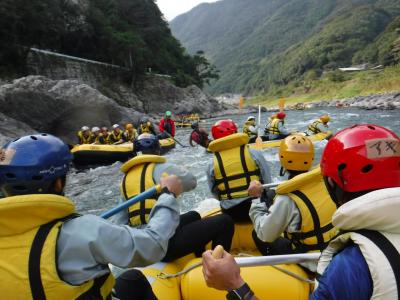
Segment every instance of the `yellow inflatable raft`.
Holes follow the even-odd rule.
[[[133,143],[123,143],[125,144],[113,145],[97,145],[91,144],[75,145],[71,150],[73,157],[73,162],[77,165],[104,165],[113,163],[117,161],[123,162],[128,160],[136,155],[134,148]],[[161,154],[163,154],[175,147],[175,141],[171,138],[164,139],[160,140],[159,139]]]
[[[165,279],[165,274],[174,274],[199,263],[202,260],[191,255],[170,263],[158,263],[141,269],[149,281],[158,299],[163,300],[204,300],[225,299],[226,292],[213,289],[207,287],[203,277],[201,266],[196,267],[188,272],[181,276]],[[246,282],[248,283],[259,299],[277,300],[288,299],[299,300],[308,299],[312,289],[312,285],[294,277],[293,274],[305,279],[309,279],[308,275],[302,268],[294,264],[289,265],[268,266],[248,267],[241,267],[241,274]],[[251,236],[251,232],[253,228],[251,224],[236,224],[231,253],[237,254],[242,253],[252,255],[259,255]],[[287,272],[293,273],[289,276]]]
[[[179,122],[175,123],[176,127],[181,128],[187,128],[191,127],[192,124],[187,122]]]
[[[330,132],[326,132],[328,133],[319,133],[314,135],[308,136],[309,139],[314,142],[319,141],[321,141],[325,139],[329,139],[329,137],[333,134]],[[281,140],[275,140],[271,141],[266,141],[262,142],[262,149],[272,148],[279,147],[281,142]],[[255,142],[248,145],[250,148],[257,149]]]
[[[71,150],[73,157],[73,162],[77,165],[95,165],[99,164],[102,165],[109,164],[113,163],[117,161],[125,161],[135,156],[136,154],[133,149],[133,143],[125,143],[127,144],[115,145],[100,145],[88,144],[78,145],[74,146]]]
[[[159,140],[160,146],[160,150],[161,154],[163,154],[174,148],[176,144],[175,140],[171,138],[167,138],[165,139]]]

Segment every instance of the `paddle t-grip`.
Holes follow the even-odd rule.
[[[222,258],[224,253],[224,249],[221,245],[217,245],[214,249],[212,253],[213,258],[217,259],[221,259]]]

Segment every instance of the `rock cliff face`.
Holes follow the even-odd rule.
[[[221,110],[232,108],[230,106],[222,104],[204,94],[196,87],[191,87],[184,89],[180,89],[162,79],[157,79],[146,81],[140,93],[136,94],[130,89],[125,86],[117,85],[104,90],[108,97],[96,89],[78,80],[67,79],[63,80],[54,80],[41,76],[28,76],[0,86],[0,145],[10,139],[37,131],[51,133],[61,137],[68,143],[76,142],[75,132],[83,125],[92,126],[109,126],[115,123],[121,123],[132,122],[137,125],[142,117],[147,114],[155,120],[159,119],[159,113],[169,109],[175,114],[182,114],[197,112],[202,116],[210,116]]]
[[[40,76],[29,76],[14,81],[13,83],[4,85],[0,87],[0,111],[3,115],[1,125],[1,133],[6,128],[9,132],[8,136],[12,136],[12,133],[19,133],[19,129],[27,129],[26,133],[30,132],[29,128],[42,132],[46,132],[54,134],[63,138],[68,142],[74,142],[74,133],[84,124],[91,126],[98,125],[103,125],[108,126],[114,123],[128,121],[138,122],[141,115],[135,110],[120,106],[110,99],[91,87],[76,80],[53,80]],[[26,124],[22,127],[18,126],[3,119],[4,116]]]

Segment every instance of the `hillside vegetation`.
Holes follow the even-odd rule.
[[[203,49],[207,57],[221,70],[220,79],[212,85],[210,91],[217,93],[226,92],[235,92],[252,94],[265,93],[269,95],[287,92],[286,86],[309,86],[310,81],[314,81],[323,77],[325,73],[333,71],[340,67],[364,63],[389,66],[400,62],[399,48],[400,26],[400,1],[396,0],[271,0],[225,0],[210,4],[204,4],[183,15],[179,16],[171,22],[172,32],[191,53]]]
[[[337,72],[327,73],[317,79],[311,81],[309,87],[299,86],[294,82],[288,84],[279,88],[272,92],[262,94],[252,98],[245,104],[249,105],[262,104],[266,106],[276,106],[280,98],[284,96],[286,104],[292,104],[326,100],[335,100],[346,99],[358,96],[365,96],[375,94],[385,93],[389,91],[400,91],[400,64],[383,69],[352,73],[341,73]]]
[[[153,72],[171,75],[176,83],[181,86],[196,84],[200,87],[211,78],[216,77],[217,73],[200,52],[191,56],[185,53],[185,49],[181,45],[172,35],[168,26],[154,0],[1,0],[0,5],[0,73],[6,76],[11,73],[18,75],[25,75],[25,60],[30,48],[35,47],[43,49],[48,49],[66,54],[118,65],[131,69],[131,80],[137,82],[150,68]]]

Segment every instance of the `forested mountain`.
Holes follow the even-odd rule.
[[[155,0],[0,0],[0,74],[6,75],[12,72],[16,75],[24,75],[24,61],[31,47],[51,50],[66,54],[113,64],[131,69],[132,80],[136,82],[150,67],[153,72],[172,75],[176,83],[182,87],[193,83],[201,86],[211,77],[215,77],[216,73],[201,53],[191,56],[185,53],[185,49],[181,45],[173,36],[157,5]]]
[[[206,57],[221,71],[220,78],[210,89],[214,92],[241,92],[254,93],[267,91],[294,81],[301,83],[309,77],[317,77],[327,70],[334,70],[338,67],[361,63],[380,64],[388,65],[400,62],[399,52],[400,36],[400,1],[394,0],[225,0],[214,3],[199,5],[187,13],[179,16],[172,21],[170,25],[173,33],[191,53],[204,49]]]

